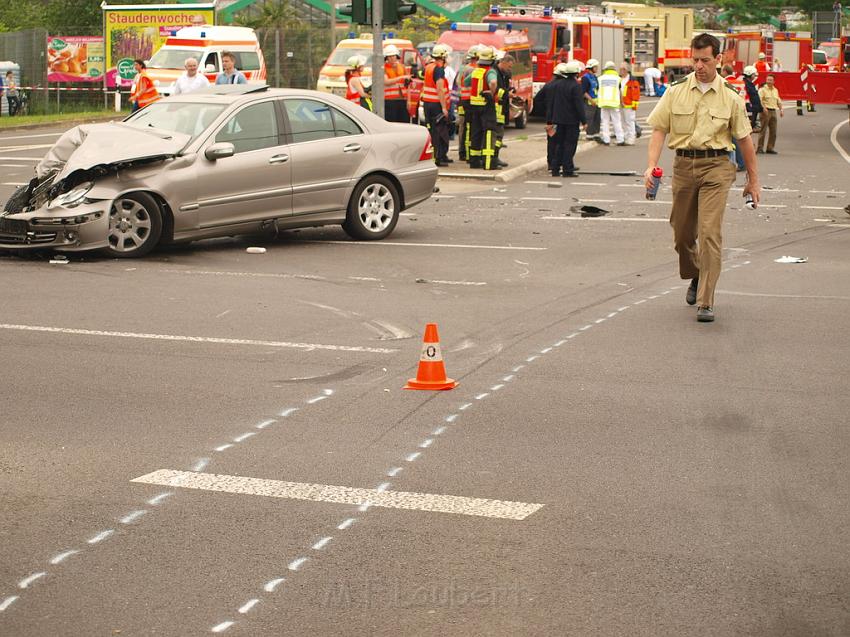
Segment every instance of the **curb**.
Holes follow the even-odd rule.
[[[64,120],[57,120],[53,122],[44,122],[5,127],[0,127],[0,136],[5,132],[23,131],[44,128],[50,128],[66,124],[70,127],[76,126],[81,124],[94,123],[103,123],[113,121],[121,121],[128,115],[115,116],[95,118],[68,119]]]
[[[533,172],[547,168],[547,161],[546,157],[540,157],[513,168],[505,170],[488,172],[486,171],[474,172],[470,171],[466,172],[442,171],[438,172],[438,178],[457,179],[475,179],[485,181],[509,182]],[[593,141],[586,141],[581,143],[577,146],[576,155],[582,152],[589,150],[598,146],[597,142]]]

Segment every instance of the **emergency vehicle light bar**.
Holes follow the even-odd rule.
[[[458,23],[456,22],[451,24],[450,30],[454,31],[477,32],[495,32],[499,26],[494,23]]]

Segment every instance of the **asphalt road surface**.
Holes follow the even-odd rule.
[[[782,118],[776,156],[759,155],[764,204],[754,212],[742,207],[740,174],[726,214],[724,266],[713,324],[698,324],[677,274],[669,226],[669,179],[655,203],[646,202],[639,178],[587,173],[645,168],[646,138],[631,148],[596,148],[578,157],[583,176],[572,181],[535,174],[512,184],[446,181],[435,198],[408,211],[388,241],[357,244],[337,227],[199,242],[132,261],[73,256],[65,266],[39,258],[0,257],[0,349],[3,357],[0,466],[0,635],[712,635],[850,635],[850,431],[848,425],[850,255],[850,131],[845,108],[820,106],[817,113]],[[4,133],[0,139],[0,200],[25,179],[58,131]],[[427,322],[438,322],[445,367],[460,386],[445,392],[404,391],[403,384],[415,374]],[[569,209],[586,202],[612,211],[600,219],[582,219]],[[777,263],[781,256],[808,257],[805,263]],[[266,254],[245,253],[260,244]]]

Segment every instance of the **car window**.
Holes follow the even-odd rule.
[[[245,107],[228,120],[216,136],[215,142],[228,142],[233,144],[237,153],[267,148],[279,145],[278,126],[276,112],[272,100]]]
[[[237,69],[241,71],[252,71],[259,70],[260,66],[258,53],[253,51],[234,51],[232,52],[236,59],[235,64]]]
[[[418,64],[418,58],[417,51],[413,50],[405,50],[403,54],[403,64],[407,66],[412,66]]]
[[[335,137],[335,129],[330,106],[320,101],[305,99],[286,99],[284,103],[290,126],[293,143],[313,141]]]
[[[207,65],[211,65],[215,68],[215,72],[218,72],[219,68],[217,57],[217,54],[214,52],[210,52],[207,56],[201,69],[205,71]]]
[[[345,136],[362,134],[363,131],[357,123],[347,115],[337,109],[331,108],[336,132],[336,136]]]

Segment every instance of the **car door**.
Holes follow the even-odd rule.
[[[347,197],[360,168],[371,147],[371,138],[355,120],[336,107],[314,98],[293,98],[282,99],[288,130],[287,138],[290,143],[293,194],[292,201],[294,215],[318,214],[345,209],[348,204]]]
[[[284,217],[292,213],[292,189],[290,152],[281,133],[281,114],[275,99],[270,99],[242,107],[227,119],[209,139],[198,157],[199,226],[205,228]],[[235,155],[211,161],[202,154],[212,144],[227,142],[234,145]]]

